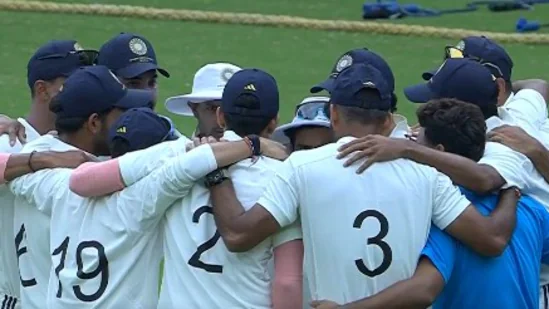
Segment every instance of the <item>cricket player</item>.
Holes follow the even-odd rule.
[[[272,138],[288,146],[291,151],[305,150],[319,147],[329,143],[333,142],[333,133],[330,128],[330,124],[328,112],[329,101],[328,97],[315,96],[305,98],[301,103],[296,106],[295,115],[291,123],[280,125],[273,133]]]
[[[549,214],[541,204],[526,196],[518,200],[519,195],[515,194],[512,188],[500,193],[500,199],[514,199],[520,201],[517,210],[517,224],[509,245],[501,256],[495,259],[480,257],[445,233],[433,227],[414,276],[408,280],[400,282],[374,296],[349,304],[342,305],[341,308],[388,308],[428,307],[436,299],[432,308],[537,308],[539,299],[538,284],[539,280],[540,262],[549,263]],[[486,126],[483,115],[478,107],[452,99],[440,99],[430,101],[418,109],[417,114],[421,127],[417,142],[428,147],[462,156],[477,162],[482,156],[485,146],[485,136]],[[488,215],[494,210],[498,201],[497,195],[481,196],[463,190],[467,196],[483,214]],[[318,309],[340,308],[333,303],[325,301],[313,303],[314,307]],[[536,147],[536,140],[529,137],[524,139],[522,145],[528,148]]]
[[[226,180],[210,188],[214,214],[221,237],[235,250],[248,250],[274,233],[298,220],[298,212],[303,230],[305,251],[305,270],[313,299],[330,299],[340,303],[348,303],[376,293],[398,281],[411,277],[422,249],[426,242],[431,220],[435,225],[471,246],[474,250],[487,255],[499,255],[503,250],[513,230],[516,203],[502,203],[491,217],[482,217],[446,176],[429,167],[406,160],[399,160],[373,166],[366,174],[358,175],[354,169],[346,169],[336,158],[338,147],[356,137],[377,132],[402,139],[408,133],[408,126],[404,121],[396,123],[390,112],[392,106],[391,93],[382,74],[372,66],[356,63],[337,76],[331,96],[330,115],[331,124],[338,141],[316,149],[294,152],[278,170],[257,203],[245,211],[235,197],[231,182]]]
[[[219,139],[223,134],[223,129],[218,125],[216,112],[220,104],[223,90],[227,82],[235,72],[242,70],[238,66],[228,63],[219,62],[207,64],[202,67],[195,73],[191,93],[168,98],[165,103],[166,109],[175,114],[191,117],[194,116],[198,122],[197,127],[192,137],[197,137],[212,136]]]
[[[44,231],[49,225],[49,221],[39,213],[27,213],[22,209],[14,208],[14,197],[5,185],[0,185],[0,199],[3,205],[0,209],[0,302],[3,308],[19,308],[20,303],[23,308],[42,308],[46,293],[49,270],[49,249],[47,248],[48,236]],[[84,65],[92,65],[97,55],[97,51],[85,50],[74,40],[52,40],[41,46],[31,57],[27,66],[27,82],[30,89],[32,102],[28,117],[16,119],[25,128],[26,141],[32,141],[54,128],[55,115],[49,111],[50,103],[65,79],[75,70]],[[0,140],[0,153],[18,153],[22,148],[22,143],[14,140],[12,145],[8,140],[8,135],[1,135]],[[37,231],[30,235],[29,230]]]
[[[85,199],[72,194],[68,188],[71,170],[45,170],[18,178],[10,184],[10,189],[46,214],[50,214],[53,222],[65,222],[60,225],[52,225],[50,241],[53,266],[49,285],[48,304],[49,308],[85,308],[89,307],[122,308],[140,307],[149,308],[156,306],[158,274],[153,268],[144,279],[142,270],[153,265],[158,265],[162,256],[160,233],[155,227],[162,217],[165,210],[177,198],[185,195],[195,182],[218,166],[214,153],[219,153],[221,164],[230,164],[250,156],[250,147],[244,142],[239,142],[239,152],[207,146],[192,151],[185,159],[177,158],[134,185],[118,194],[100,199]],[[44,139],[26,145],[23,151],[35,148],[39,141],[56,148],[73,149],[77,146],[91,153],[106,154],[107,149],[104,123],[99,118],[105,117],[105,122],[110,127],[120,108],[148,105],[154,97],[150,91],[130,90],[124,87],[105,66],[96,66],[74,73],[64,84],[62,91],[57,95],[54,108],[57,114],[56,126],[59,133],[59,139],[51,137],[49,142]],[[212,153],[211,160],[203,160],[204,152]],[[83,117],[87,119],[77,127],[77,120]]]
[[[216,308],[220,307],[239,308],[302,308],[302,267],[303,251],[300,228],[296,223],[255,247],[251,252],[237,254],[229,251],[223,243],[218,243],[220,237],[216,229],[211,210],[208,187],[224,177],[214,173],[206,177],[205,186],[199,183],[194,186],[188,196],[183,196],[167,211],[164,223],[165,271],[158,308]],[[278,88],[274,78],[266,72],[256,69],[245,69],[235,73],[228,82],[223,93],[222,104],[218,113],[220,125],[227,129],[222,138],[231,141],[242,141],[242,136],[256,133],[261,136],[268,138],[276,126],[278,115],[279,99]],[[239,198],[243,203],[252,204],[258,199],[265,185],[282,162],[262,157],[255,161],[247,160],[234,164],[229,172],[235,180]],[[275,266],[274,279],[270,278],[266,264],[274,257]],[[71,188],[75,188],[77,184],[71,181]],[[186,266],[181,265],[181,261],[188,261]],[[131,188],[133,184],[123,181]],[[96,165],[99,169],[105,163]],[[85,178],[80,175],[80,183]]]

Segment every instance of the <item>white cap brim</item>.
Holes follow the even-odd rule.
[[[303,127],[321,127],[330,128],[330,122],[326,121],[308,120],[298,120],[290,123],[284,124],[276,128],[272,134],[271,139],[272,139],[283,144],[289,144],[290,142],[289,137],[288,139],[287,132],[290,130],[297,129]]]
[[[218,91],[208,91],[200,92],[177,96],[172,97],[168,98],[165,102],[165,106],[168,111],[172,113],[184,116],[193,116],[192,111],[188,104],[189,102],[198,103],[214,100],[221,100],[222,96],[222,90]]]

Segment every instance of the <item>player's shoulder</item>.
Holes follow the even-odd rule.
[[[55,150],[56,146],[60,146],[57,144],[62,143],[62,142],[52,135],[43,135],[29,142],[24,145],[21,151],[23,153],[29,153],[33,151],[46,151]]]

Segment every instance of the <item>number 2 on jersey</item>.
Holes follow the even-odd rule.
[[[108,261],[105,254],[105,250],[103,245],[96,241],[84,241],[78,244],[76,252],[77,271],[76,276],[83,280],[93,279],[100,275],[101,275],[101,279],[99,287],[97,291],[91,294],[84,294],[80,286],[75,284],[72,288],[75,295],[79,300],[86,302],[92,302],[100,298],[107,288],[109,277],[109,272]],[[98,257],[98,266],[93,271],[85,272],[82,257],[83,251],[89,248],[96,249]],[[62,243],[52,252],[52,256],[60,255],[60,260],[59,264],[55,269],[55,273],[59,279],[59,274],[64,267],[70,238],[66,237]],[[56,295],[57,299],[62,297],[62,285],[60,279]]]
[[[206,251],[214,247],[217,242],[220,238],[220,233],[216,230],[215,234],[209,239],[198,247],[196,252],[192,255],[188,262],[189,265],[194,267],[199,268],[211,273],[222,273],[223,269],[222,265],[209,264],[201,261],[200,259],[202,254]],[[193,214],[192,219],[193,223],[199,223],[200,217],[206,213],[213,214],[213,210],[211,206],[202,206],[196,210]]]
[[[387,243],[382,239],[387,236],[389,229],[389,224],[387,218],[383,214],[376,210],[367,210],[360,213],[354,220],[353,227],[357,229],[361,228],[364,221],[369,217],[373,217],[377,219],[380,225],[380,232],[375,236],[367,239],[367,245],[376,245],[382,250],[383,258],[380,266],[372,270],[367,267],[362,259],[355,260],[355,264],[359,271],[365,275],[371,277],[377,276],[385,272],[390,266],[392,262],[392,250],[388,243]]]

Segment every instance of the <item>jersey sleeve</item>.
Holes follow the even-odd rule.
[[[442,231],[438,227],[433,226],[430,231],[426,245],[422,251],[421,255],[427,257],[442,275],[446,283],[448,282],[451,276],[456,257],[458,246],[457,242],[450,236]]]
[[[217,168],[217,163],[214,154],[210,145],[202,145],[183,155],[172,158],[160,168],[119,193],[118,205],[127,218],[134,219],[138,222],[143,223],[151,220],[155,223],[164,213],[174,201],[187,195],[196,181]]]
[[[534,126],[535,128],[539,128],[546,120],[548,116],[547,106],[544,98],[540,93],[532,89],[524,89],[517,92],[514,96],[504,107],[514,118],[520,122],[524,122]]]
[[[52,206],[56,200],[61,199],[63,195],[68,192],[68,186],[71,170],[64,168],[57,168],[55,169],[47,169],[38,171],[34,173],[25,175],[17,178],[9,183],[9,187],[14,195],[25,199],[30,204],[36,206],[38,210],[51,217]]]
[[[285,227],[273,236],[273,247],[277,248],[276,247],[281,245],[287,242],[298,239],[302,239],[302,233],[300,220],[296,220],[295,222],[290,225]]]
[[[528,176],[528,168],[525,167],[529,162],[528,158],[522,154],[514,151],[506,146],[499,143],[487,142],[483,157],[480,159],[479,164],[484,164],[494,168],[506,182],[506,183],[502,189],[515,186],[522,190],[526,187]]]
[[[264,207],[274,217],[281,227],[286,227],[298,219],[298,184],[290,156],[276,171],[275,175],[266,187],[264,193],[257,203]]]
[[[186,143],[185,139],[181,139],[174,141],[170,141],[161,143],[143,150],[136,151],[128,153],[118,158],[120,174],[125,185],[130,186],[156,169],[160,167],[170,159],[180,154],[185,153],[186,147]]]
[[[453,184],[449,177],[439,172],[437,172],[434,189],[434,199],[432,220],[437,227],[443,230],[457,218],[470,204],[469,200],[459,191],[458,187]]]

